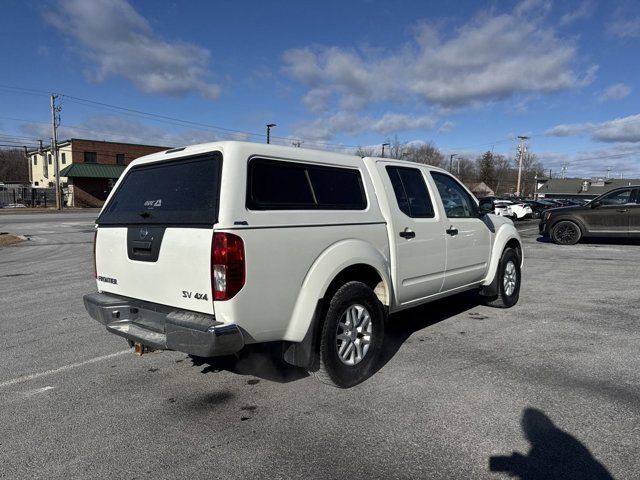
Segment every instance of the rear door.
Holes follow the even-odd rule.
[[[628,189],[619,190],[612,192],[598,199],[600,206],[589,209],[584,213],[584,219],[590,233],[597,236],[599,234],[605,236],[627,236],[629,233],[631,207],[636,203],[632,196],[634,188],[626,188]]]
[[[443,220],[435,205],[435,193],[428,188],[426,178],[428,171],[421,167],[408,167],[404,164],[384,161],[377,164],[389,202],[391,224],[389,224],[392,266],[398,304],[406,304],[439,293],[443,285],[446,258]]]
[[[96,246],[96,269],[98,290],[156,303],[207,313],[213,313],[211,285],[211,255],[213,227],[217,220],[222,156],[218,153],[167,161],[142,164],[129,169],[97,219]]]
[[[447,254],[445,279],[442,291],[446,291],[481,281],[486,276],[491,250],[491,235],[489,227],[479,216],[477,203],[470,193],[453,177],[445,173],[432,171],[431,175],[439,193],[446,215],[445,237],[447,246],[446,250]]]

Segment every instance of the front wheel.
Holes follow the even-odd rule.
[[[574,245],[579,241],[582,235],[580,228],[576,223],[567,220],[565,221],[561,221],[554,225],[551,231],[551,238],[553,242],[559,245]]]
[[[513,306],[518,302],[521,282],[520,258],[516,250],[512,248],[506,248],[501,257],[497,273],[496,271],[498,286],[498,295],[491,297],[485,297],[485,303],[489,306],[500,308],[509,308]]]
[[[381,352],[384,338],[384,308],[372,290],[365,284],[353,281],[345,284],[335,293],[328,307],[321,333],[319,353],[319,369],[313,374],[322,382],[341,388],[349,388],[362,382],[372,375]]]

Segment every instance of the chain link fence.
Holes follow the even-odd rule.
[[[56,202],[55,188],[33,188],[30,186],[18,186],[14,185],[4,186],[0,186],[0,208],[9,208],[38,207],[43,208],[55,206]]]

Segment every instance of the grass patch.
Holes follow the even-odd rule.
[[[10,233],[4,232],[0,232],[0,247],[12,245],[19,243],[23,241],[23,239],[16,235]]]

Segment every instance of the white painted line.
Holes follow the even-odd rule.
[[[517,231],[522,232],[523,232],[535,230],[538,230],[538,227],[534,227],[532,228],[525,229],[519,230]]]
[[[118,352],[94,358],[80,362],[64,366],[54,369],[28,375],[1,382],[0,383],[0,388],[6,387],[32,380],[46,376],[55,374],[86,365],[95,363],[131,352],[128,350],[124,350]]]
[[[40,393],[46,392],[46,391],[54,389],[54,387],[52,386],[47,386],[45,387],[39,388],[37,389],[24,392],[24,396],[29,397],[36,395]]]

